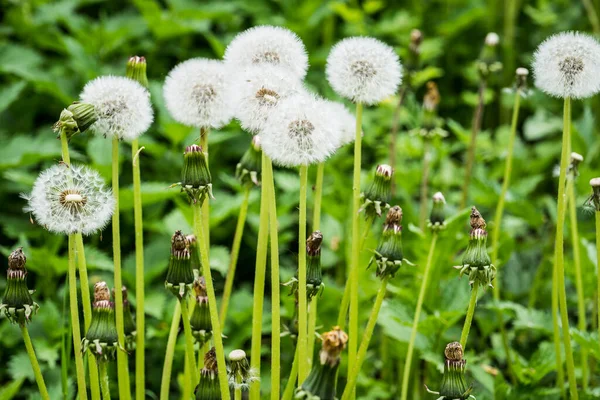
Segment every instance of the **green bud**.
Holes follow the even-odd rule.
[[[145,57],[135,56],[131,56],[128,61],[126,68],[126,77],[136,81],[146,88],[150,86],[149,85],[146,73],[146,61]]]
[[[218,378],[218,369],[215,349],[213,348],[206,353],[204,359],[204,366],[200,373],[199,383],[195,390],[195,396],[196,400],[221,400],[220,388]]]
[[[123,311],[124,323],[125,343],[125,347],[127,351],[132,351],[135,347],[137,332],[137,328],[134,320],[130,302],[128,300],[128,292],[126,287],[122,286]],[[113,298],[114,296],[114,289],[113,290]]]
[[[184,153],[184,164],[182,174],[182,180],[179,184],[183,191],[187,193],[191,201],[195,203],[199,201],[201,205],[206,197],[214,198],[212,194],[212,181],[207,162],[207,155],[203,151],[201,146],[193,144],[187,147]]]
[[[243,350],[237,349],[229,353],[230,367],[228,373],[229,385],[235,389],[240,389],[247,390],[250,384],[258,380],[255,370],[251,369],[245,353]]]
[[[487,234],[485,221],[477,209],[473,206],[470,218],[471,229],[469,243],[462,260],[462,266],[457,267],[460,271],[460,276],[467,273],[469,277],[469,282],[471,285],[477,281],[479,285],[484,287],[491,286],[496,274],[496,270],[495,266],[491,264],[491,260],[487,251]]]
[[[26,257],[21,247],[13,251],[8,258],[7,283],[6,289],[0,307],[0,312],[4,312],[7,318],[13,323],[21,325],[28,323],[39,308],[38,304],[33,301],[31,294],[27,286],[27,271],[25,266],[26,262]]]
[[[393,206],[388,212],[384,226],[382,235],[373,256],[370,261],[369,268],[374,262],[376,265],[376,276],[383,278],[388,277],[393,277],[400,268],[404,260],[402,245],[402,228],[401,224],[402,216],[402,209],[398,206]]]
[[[58,138],[63,131],[68,139],[69,139],[76,134],[85,132],[92,125],[97,121],[98,117],[94,106],[86,103],[74,102],[61,112],[59,120],[53,125],[53,129],[57,134]]]
[[[321,245],[324,237],[320,231],[314,231],[308,238],[306,242],[307,264],[307,281],[306,285],[307,289],[307,298],[309,302],[325,288],[322,279],[321,256]],[[287,286],[291,286],[291,294],[297,295],[298,287],[297,274],[291,281],[283,284]]]
[[[192,284],[194,280],[194,275],[192,267],[190,251],[186,237],[180,231],[176,231],[172,237],[171,254],[167,271],[167,275],[165,283],[165,287],[181,300],[191,289]]]
[[[391,191],[393,172],[392,166],[383,164],[377,166],[373,183],[367,192],[361,194],[361,198],[364,202],[358,212],[364,211],[367,218],[374,218],[382,215],[382,209],[387,209],[390,207],[389,202],[391,198]]]
[[[465,400],[469,398],[476,398],[470,394],[472,391],[472,386],[467,385],[465,377],[466,362],[463,358],[463,349],[459,342],[452,342],[447,345],[445,351],[445,359],[444,370],[441,387],[438,393],[427,389],[428,392],[441,396],[438,400]]]
[[[440,192],[438,192],[433,195],[433,204],[429,220],[428,225],[434,232],[445,229],[445,214],[444,207],[446,203],[443,194]]]
[[[190,251],[191,257],[192,268],[195,274],[196,275],[200,275],[202,270],[202,265],[200,251],[198,243],[195,235],[191,234],[186,236],[186,237]]]
[[[255,135],[248,150],[246,151],[237,165],[235,175],[237,180],[245,187],[259,186],[260,182],[260,177],[262,165],[261,161],[262,153],[259,136]]]
[[[118,346],[118,339],[115,320],[114,305],[110,300],[110,291],[106,283],[102,281],[94,284],[94,299],[91,324],[83,340],[83,352],[90,351],[95,356],[98,361],[105,361],[114,360]]]
[[[193,335],[201,347],[212,337],[212,325],[210,317],[210,313],[206,288],[205,278],[201,276],[196,278],[195,279],[193,285],[195,295],[196,305],[190,318],[190,323]]]

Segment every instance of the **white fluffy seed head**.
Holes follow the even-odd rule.
[[[261,140],[263,151],[278,165],[292,167],[323,162],[338,149],[340,141],[340,129],[339,122],[331,112],[329,108],[325,107],[325,101],[311,94],[306,93],[292,96],[282,101],[275,112],[271,114],[261,134]]]
[[[324,104],[338,122],[340,127],[340,136],[339,134],[340,141],[339,145],[340,147],[350,143],[354,142],[356,129],[356,118],[347,108],[344,104],[337,102],[325,100]]]
[[[327,79],[334,90],[340,95],[357,103],[374,104],[379,102],[395,93],[399,84],[401,83],[402,73],[400,61],[393,48],[376,39],[368,37],[355,37],[342,40],[333,47],[327,59],[326,71]]]
[[[112,76],[104,76],[94,79],[86,84],[80,96],[81,102],[94,105],[98,119],[91,127],[94,133],[130,141],[137,138],[142,134],[147,131],[153,121],[153,111],[151,105],[149,92],[139,83],[129,78]]]
[[[305,92],[303,85],[296,77],[277,67],[272,66],[250,67],[238,76],[233,78],[234,82],[230,87],[228,101],[233,105],[235,117],[239,120],[243,129],[254,134],[260,133],[263,129],[267,119],[277,108],[281,101],[295,94]]]
[[[227,69],[222,61],[200,58],[195,58],[180,63],[170,71],[165,81],[163,92],[167,109],[173,118],[183,124],[190,126],[219,128],[229,123],[233,115],[233,109],[227,100],[228,86],[230,82],[230,77]]]
[[[67,166],[62,163],[43,171],[35,181],[31,194],[22,196],[29,202],[24,211],[32,213],[36,221],[50,231],[59,234],[70,234],[80,232],[87,235],[92,234],[105,227],[112,215],[115,205],[114,197],[111,190],[105,186],[104,181],[97,172],[87,167],[78,165]]]
[[[276,66],[284,69],[301,81],[305,76],[308,68],[308,58],[304,44],[296,34],[285,28],[265,25],[251,28],[238,34],[226,48],[224,59],[228,65],[239,70],[254,66]]]
[[[600,187],[600,177],[595,177],[597,178],[593,178],[590,180],[590,184],[593,188],[597,188]]]
[[[534,55],[533,66],[536,86],[549,95],[562,98],[570,97],[576,99],[589,97],[600,91],[600,43],[594,38],[586,34],[575,32],[563,32],[550,37],[543,42],[537,49]]]

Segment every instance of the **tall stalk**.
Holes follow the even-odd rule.
[[[595,213],[596,238],[597,263],[597,270],[600,271],[600,212],[598,209]],[[597,273],[597,312],[598,334],[600,338],[600,273]]]
[[[298,278],[298,344],[297,342],[299,356],[298,373],[298,385],[302,384],[308,375],[309,371],[309,356],[307,350],[307,322],[307,303],[306,276],[307,272],[306,253],[305,249],[306,243],[306,218],[307,186],[307,166],[303,165],[299,169],[300,181],[299,218],[299,237],[298,241],[299,247]]]
[[[202,205],[202,213],[204,218],[202,222],[205,235],[205,243],[207,251],[210,252],[210,210],[209,205],[206,200]],[[209,168],[208,147],[208,137],[210,132],[210,128],[200,128],[200,144],[206,156],[206,160],[207,168]],[[210,259],[210,255],[211,254],[207,253],[207,258]]]
[[[109,381],[107,369],[108,362],[104,361],[102,361],[97,364],[99,364],[100,376],[100,383],[102,390],[102,396],[103,400],[110,400],[111,396],[110,397]]]
[[[292,365],[289,378],[282,396],[282,400],[291,400],[293,395],[296,384],[296,380],[298,371],[298,349],[296,346],[296,351],[294,352],[294,356]]]
[[[181,319],[181,305],[179,301],[177,301],[175,307],[172,321],[166,347],[166,351],[161,382],[160,400],[169,400],[169,393],[172,367],[177,337],[179,330],[179,323]]]
[[[463,328],[460,340],[461,346],[465,349],[473,318],[477,301],[478,290],[479,286],[479,281],[475,280],[472,287],[471,291],[471,295]]]
[[[415,312],[405,363],[401,389],[401,399],[406,400],[407,398],[413,351],[416,338],[421,311],[426,292],[434,254],[438,236],[438,234],[435,230],[432,235],[431,243],[423,276],[420,290]]]
[[[33,346],[26,324],[20,324],[20,326],[24,341],[27,353],[29,357],[30,361],[34,374],[35,379],[41,396],[43,400],[50,400],[50,398],[46,386]]]
[[[561,398],[566,398],[564,383],[565,381],[562,358],[561,335],[561,328],[559,322],[559,298],[558,289],[557,266],[555,260],[553,260],[552,289],[551,305],[552,309],[553,331],[553,339],[556,357],[557,385],[561,392]]]
[[[181,313],[183,322],[185,338],[186,348],[186,354],[190,377],[192,383],[191,392],[188,393],[187,396],[193,394],[193,391],[198,383],[197,371],[195,359],[194,340],[192,334],[190,323],[190,318],[191,314],[188,308],[188,299],[183,297],[180,301],[181,307]]]
[[[422,177],[421,181],[420,190],[420,205],[419,222],[420,228],[423,232],[426,226],[428,207],[428,190],[430,170],[431,154],[431,139],[427,138],[424,138],[423,149]]]

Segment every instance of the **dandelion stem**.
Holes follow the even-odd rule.
[[[103,400],[110,400],[111,396],[110,397],[109,380],[108,376],[107,367],[108,363],[103,361],[102,361],[98,363],[100,374],[100,381],[102,392],[102,396]]]
[[[592,26],[595,36],[600,36],[600,21],[596,9],[592,0],[582,0],[585,9],[588,16],[589,21]]]
[[[220,325],[216,298],[205,239],[204,239],[202,207],[197,203],[193,205],[194,211],[194,230],[198,240],[202,262],[203,275],[205,278],[207,295],[209,304],[210,315],[213,332],[213,339],[216,353],[218,369],[218,374],[222,400],[230,400],[224,349],[222,339],[221,325]],[[189,320],[186,322],[189,324]]]
[[[312,231],[320,230],[321,214],[322,194],[324,174],[324,163],[318,163],[317,168],[315,186],[314,196],[313,213],[313,217],[312,222],[313,226]]]
[[[310,302],[309,307],[308,318],[307,351],[308,356],[309,354],[309,363],[313,364],[312,363],[312,359],[310,357],[314,352],[315,336],[316,325],[318,304],[318,297],[314,295]]]
[[[422,305],[425,297],[434,254],[438,236],[437,232],[433,232],[429,251],[426,264],[424,271],[420,290],[415,312],[410,339],[408,346],[407,354],[404,366],[402,385],[401,399],[406,400],[407,398],[413,351],[417,333]]]
[[[122,286],[121,263],[120,234],[119,181],[119,139],[113,136],[112,143],[112,188],[115,199],[115,210],[112,217],[113,251],[114,265],[115,305],[116,324],[118,339],[118,344],[120,348],[124,348],[124,326],[123,305]],[[128,400],[131,398],[127,355],[124,351],[117,351],[118,380],[119,396],[120,400]]]
[[[555,260],[553,260],[552,293],[551,303],[553,322],[553,339],[556,357],[557,385],[561,392],[561,398],[566,398],[564,383],[565,382],[562,358],[562,351],[560,335],[561,335],[561,329],[558,321],[559,319],[559,309],[557,267]]]
[[[461,346],[465,349],[473,318],[477,301],[478,290],[479,286],[479,281],[475,280],[472,287],[471,291],[471,295],[463,328],[460,340]]]
[[[187,343],[187,336],[186,338],[186,342],[184,362],[183,388],[182,395],[182,400],[184,400],[190,397],[190,393],[192,393],[192,385],[191,368],[190,368]]]
[[[251,358],[250,356],[251,367],[256,371],[258,376],[260,376],[263,308],[266,267],[267,250],[269,229],[269,193],[267,185],[262,184],[261,189],[260,217],[256,255],[255,274],[253,297],[252,331],[251,348]],[[250,390],[250,398],[253,400],[260,400],[260,380],[251,385]],[[262,166],[262,171],[266,171],[267,157],[263,151],[261,160]]]
[[[136,400],[144,400],[146,395],[145,390],[145,310],[144,263],[143,232],[143,223],[140,170],[139,151],[139,146],[138,139],[134,139],[131,144],[132,160],[133,188],[134,212],[135,240],[136,278],[136,367],[135,375],[136,383]]]
[[[61,145],[62,161],[69,166],[70,166],[70,157],[68,145],[68,139],[63,129],[60,133]]]
[[[169,400],[169,393],[172,367],[176,343],[179,330],[179,324],[181,317],[181,305],[177,300],[174,311],[173,317],[167,342],[166,350],[161,383],[160,400]]]
[[[245,188],[236,226],[231,252],[230,262],[228,272],[226,278],[222,300],[220,315],[220,321],[223,326],[225,324],[226,320],[228,306],[231,295],[236,270],[240,247],[245,225],[248,210],[250,189],[249,188]]]
[[[307,173],[307,166],[300,166],[300,188],[299,211],[299,241],[298,286],[298,348],[299,356],[298,383],[300,384],[305,380],[308,375],[309,369],[309,364],[307,348],[307,303],[306,280],[307,269],[306,260],[306,219]]]
[[[207,201],[202,203],[203,225],[203,229],[205,233],[205,243],[207,251],[207,258],[210,259],[210,212],[209,205]],[[208,137],[210,132],[210,128],[201,128],[200,133],[200,145],[205,153],[206,159],[207,168],[209,167],[208,146]]]
[[[69,346],[70,340],[69,336],[71,329],[68,315],[67,317],[68,299],[69,290],[65,290],[63,296],[62,319],[61,348],[61,383],[63,398],[63,400],[67,400],[69,397],[68,376],[70,360],[70,350]],[[67,286],[68,284],[68,276],[67,278]],[[66,323],[66,330],[65,327],[65,321]]]
[[[33,346],[27,327],[24,323],[20,325],[27,353],[29,357],[41,397],[45,400],[50,400],[50,398],[46,386]]]
[[[289,378],[284,391],[282,398],[282,400],[291,400],[293,395],[296,384],[296,380],[298,371],[298,349],[296,345],[296,349]]]
[[[423,145],[423,151],[422,174],[420,190],[420,213],[419,222],[421,231],[425,231],[427,217],[428,207],[428,197],[429,177],[430,173],[431,151],[431,140],[427,138],[424,138]]]
[[[597,262],[597,271],[600,271],[600,211],[596,211],[595,215],[596,235],[596,240]],[[600,338],[600,272],[597,275],[597,300],[598,334]]]
[[[190,313],[188,307],[188,299],[183,298],[180,300],[181,306],[181,312],[183,323],[185,336],[187,361],[189,366],[189,370],[190,378],[192,383],[191,388],[191,392],[187,394],[192,394],[194,389],[198,382],[196,371],[195,353],[194,346],[194,342],[191,329],[190,322]]]
[[[241,385],[242,381],[241,377],[238,373],[235,378],[238,385],[234,388],[234,399],[237,400],[242,400],[242,394]]]
[[[381,282],[374,305],[364,332],[354,365],[341,398],[343,400],[348,400],[354,396],[358,375],[363,362],[366,356],[367,351],[378,317],[378,315],[385,297],[387,285],[389,277],[385,277]]]

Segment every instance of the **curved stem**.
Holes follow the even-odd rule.
[[[109,380],[108,376],[107,367],[108,363],[104,361],[102,361],[98,363],[100,374],[100,384],[102,392],[102,396],[103,400],[110,400],[110,395]]]
[[[414,319],[405,362],[402,384],[401,399],[406,400],[408,392],[409,380],[411,369],[412,356],[414,348],[422,306],[425,296],[430,273],[438,235],[437,232],[433,232],[432,238],[426,264],[423,274],[422,282],[416,307]]]
[[[194,340],[193,339],[190,322],[190,314],[188,308],[187,301],[186,297],[180,300],[181,308],[181,312],[183,323],[185,336],[187,361],[189,366],[189,370],[191,381],[192,382],[190,395],[193,394],[193,391],[198,382],[197,372],[195,358]]]
[[[29,357],[41,397],[45,400],[50,400],[50,399],[43,376],[34,350],[33,345],[30,338],[27,326],[24,324],[20,325],[27,353]]]
[[[562,357],[561,336],[561,329],[558,321],[560,316],[559,315],[558,285],[557,270],[555,259],[553,263],[552,288],[552,296],[551,301],[553,328],[553,341],[555,350],[557,378],[556,383],[561,392],[561,398],[566,398],[564,383],[565,383]]]
[[[245,188],[236,226],[231,252],[230,262],[228,272],[226,278],[222,300],[220,315],[220,321],[223,326],[225,324],[226,320],[228,306],[232,291],[233,284],[235,276],[241,241],[243,235],[249,202],[250,188]]]
[[[309,369],[309,363],[307,349],[307,303],[306,280],[307,269],[306,260],[306,212],[307,178],[307,166],[300,166],[300,187],[299,210],[299,237],[298,242],[299,246],[298,277],[298,348],[299,356],[298,383],[300,384],[305,380],[308,375]]]
[[[423,232],[426,226],[428,207],[428,200],[429,177],[430,173],[431,151],[431,140],[427,138],[424,138],[423,147],[423,152],[422,175],[420,189],[420,203],[419,222],[420,228]]]
[[[202,259],[203,276],[205,277],[207,295],[209,303],[210,316],[213,332],[213,338],[217,360],[218,368],[218,374],[222,400],[230,400],[224,349],[222,339],[222,333],[219,318],[215,293],[210,266],[203,229],[202,218],[203,218],[201,205],[196,203],[193,207],[194,209],[194,230],[197,237],[200,248],[200,252]]]
[[[296,349],[289,378],[284,391],[282,398],[282,400],[291,400],[293,395],[296,384],[296,381],[298,369],[298,349],[296,345]]]
[[[68,139],[65,133],[61,130],[60,136],[61,142],[61,147],[62,159],[63,163],[64,163],[70,166],[70,157],[68,145]]]
[[[160,400],[169,400],[169,394],[172,366],[179,328],[179,324],[181,317],[181,306],[179,300],[176,303],[172,321],[168,338],[161,382]]]
[[[364,361],[371,338],[377,321],[378,315],[386,293],[386,289],[389,278],[385,277],[381,282],[373,308],[363,335],[362,339],[353,368],[347,382],[346,386],[342,395],[341,400],[348,400],[354,396],[355,387],[360,369]]]
[[[479,284],[477,280],[475,280],[472,287],[471,291],[471,295],[463,328],[460,340],[460,343],[463,348],[463,352],[466,348],[466,345],[472,322],[474,314],[477,301],[477,296],[478,292]]]

